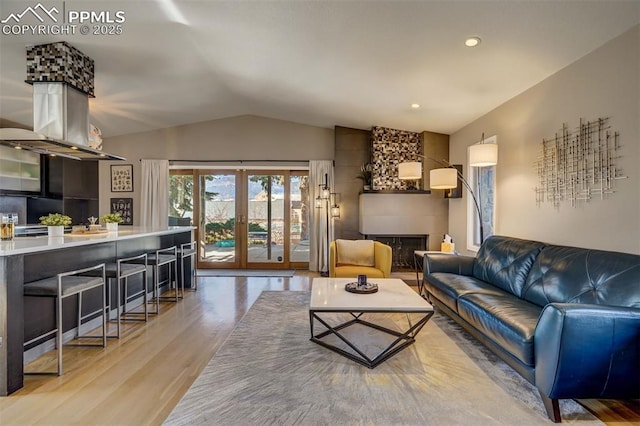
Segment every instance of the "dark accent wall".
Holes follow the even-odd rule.
[[[335,168],[334,173],[335,191],[340,194],[339,204],[341,209],[341,217],[334,221],[335,229],[335,238],[350,239],[358,239],[362,238],[358,231],[359,212],[358,207],[358,196],[363,188],[363,181],[357,178],[360,173],[360,169],[363,164],[370,162],[371,131],[366,130],[335,126]]]
[[[427,157],[423,161],[423,178],[422,187],[425,189],[430,189],[430,178],[429,174],[430,170],[445,167],[433,160],[449,160],[449,135],[425,131],[420,134],[423,147],[424,156]],[[432,190],[432,193],[437,194],[441,197],[444,197],[444,190]]]
[[[363,188],[363,182],[356,177],[360,174],[360,166],[371,161],[372,147],[371,131],[367,130],[335,126],[335,191],[340,194],[341,217],[335,220],[335,238],[352,239],[359,239],[364,238],[359,232],[359,196]],[[448,232],[448,213],[449,201],[445,199],[443,190],[434,190],[429,194],[423,194],[428,197],[433,207],[429,213],[433,217],[432,222],[433,230],[428,231],[432,238],[429,242],[429,248],[433,250],[438,249],[442,234]],[[449,135],[425,131],[418,134],[419,141],[417,150],[425,156],[440,160],[449,160]],[[437,163],[428,159],[423,159],[423,175],[422,188],[429,189],[429,169],[442,167]]]

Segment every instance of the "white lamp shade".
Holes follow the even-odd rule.
[[[469,156],[469,165],[473,167],[483,167],[492,166],[497,164],[498,152],[498,145],[494,143],[485,143],[483,144],[476,144],[469,146],[468,154]]]
[[[398,175],[399,179],[404,180],[416,180],[422,178],[422,170],[420,162],[406,162],[398,164]]]
[[[331,207],[331,216],[334,218],[339,218],[340,216],[340,210],[339,206],[335,205]]]
[[[457,187],[457,170],[454,168],[441,168],[430,170],[430,189],[451,189]]]

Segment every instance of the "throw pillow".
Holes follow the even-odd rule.
[[[341,240],[336,240],[337,264],[347,265],[368,266],[375,266],[374,241],[372,240]]]

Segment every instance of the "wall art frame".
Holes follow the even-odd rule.
[[[120,213],[124,221],[119,225],[133,225],[134,216],[133,213],[133,198],[110,198],[110,213]]]
[[[111,192],[133,192],[133,164],[126,164],[124,165],[111,165]]]

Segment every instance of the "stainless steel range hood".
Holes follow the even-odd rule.
[[[71,142],[54,139],[48,136],[28,130],[15,128],[0,128],[0,144],[13,147],[19,149],[24,149],[46,155],[53,155],[76,160],[90,159],[105,160],[125,160],[124,157],[106,153],[86,146],[75,144]]]
[[[15,128],[0,128],[0,144],[20,149],[24,149],[47,155],[54,155],[79,160],[87,159],[106,160],[125,160],[124,157],[106,153],[89,146],[89,97],[93,92],[93,61],[81,52],[64,42],[30,47],[27,51],[27,82],[33,86],[33,131]]]
[[[88,108],[88,99],[87,95],[63,83],[33,83],[33,115],[34,131],[15,128],[0,128],[0,144],[28,150],[48,155],[54,155],[77,160],[89,159],[106,160],[125,160],[125,158],[98,150],[90,147],[88,143],[89,131]]]

